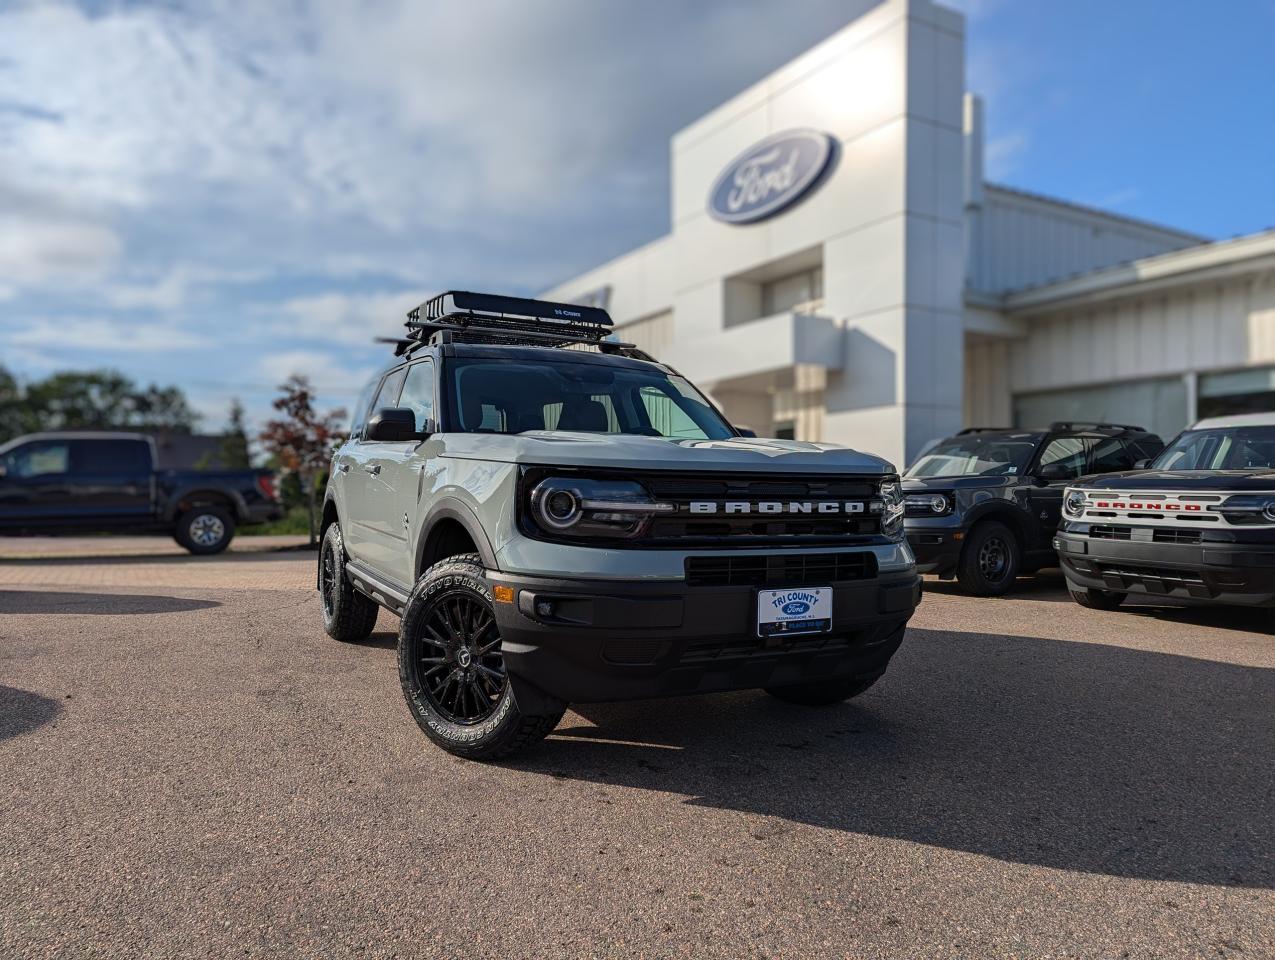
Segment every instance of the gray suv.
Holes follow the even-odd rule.
[[[754,688],[798,704],[828,704],[860,694],[882,675],[920,598],[920,581],[904,535],[901,491],[895,469],[880,458],[825,444],[756,439],[737,429],[683,377],[630,345],[611,340],[611,320],[603,309],[452,291],[412,311],[394,363],[370,384],[355,414],[351,437],[334,455],[324,511],[318,582],[326,631],[340,641],[360,641],[371,633],[381,606],[401,617],[397,662],[407,703],[426,736],[455,755],[478,759],[502,757],[549,734],[569,704]]]

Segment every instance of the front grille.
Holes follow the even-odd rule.
[[[674,541],[678,543],[751,542],[797,543],[840,540],[846,537],[869,537],[880,533],[880,522],[870,505],[878,498],[880,478],[784,478],[745,476],[656,474],[638,477],[656,501],[676,503],[677,513],[655,517],[642,540],[647,543]],[[692,513],[691,503],[715,504],[715,513]],[[748,511],[727,510],[730,504],[748,504]],[[827,511],[835,507],[836,512],[819,512],[822,504]]]
[[[875,578],[877,571],[875,554],[864,552],[808,554],[712,556],[687,558],[685,562],[686,580],[690,586],[752,586],[759,587],[818,586],[840,582]]]
[[[1151,595],[1167,595],[1176,590],[1197,598],[1207,598],[1213,596],[1214,592],[1199,573],[1194,571],[1127,565],[1096,564],[1097,572],[1112,589],[1126,589],[1133,584],[1139,584]]]
[[[1132,539],[1132,527],[1095,524],[1090,527],[1089,536],[1094,539],[1117,540],[1127,541]]]
[[[1155,530],[1153,534],[1153,542],[1188,544],[1199,544],[1201,540],[1201,532],[1197,530],[1186,531],[1169,528]]]

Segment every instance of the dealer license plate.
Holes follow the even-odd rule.
[[[831,587],[811,587],[776,590],[762,590],[758,592],[757,632],[759,637],[824,632],[831,631],[833,591]]]

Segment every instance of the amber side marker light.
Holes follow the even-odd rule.
[[[507,603],[513,603],[515,590],[508,586],[498,585],[493,587],[493,595],[496,602]]]

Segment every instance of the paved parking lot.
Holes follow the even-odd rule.
[[[5,541],[0,565],[0,956],[811,957],[1275,957],[1275,641],[1258,617],[1238,612],[1139,607],[1134,614],[1087,612],[1067,601],[1056,577],[1042,576],[1009,600],[972,600],[934,582],[887,679],[853,704],[809,711],[755,693],[580,708],[542,747],[512,763],[489,767],[448,758],[419,735],[400,697],[389,614],[369,644],[344,647],[321,633],[309,555],[242,538],[229,556],[191,559],[152,541],[126,549],[106,541],[59,541],[56,556],[32,541]]]

